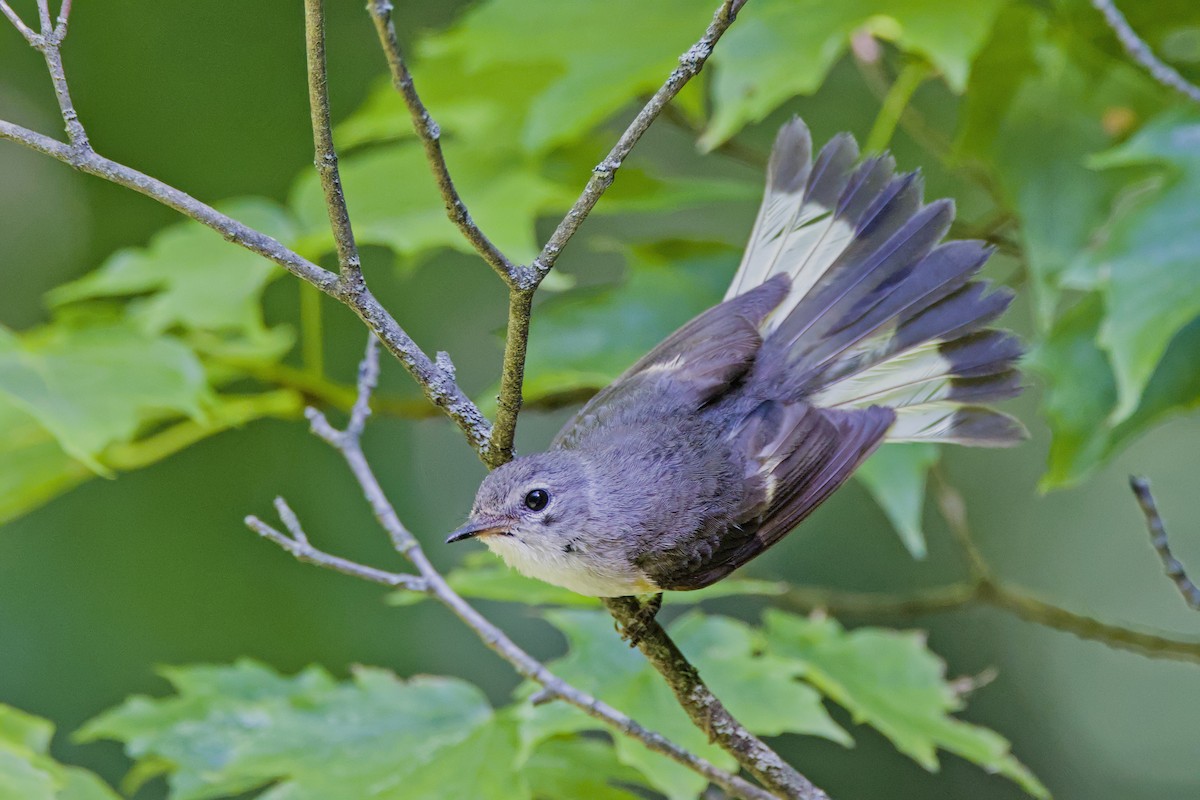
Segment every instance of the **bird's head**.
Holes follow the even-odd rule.
[[[589,483],[582,461],[575,454],[563,451],[554,451],[519,458],[499,467],[486,476],[479,488],[468,521],[449,536],[447,543],[478,537],[498,552],[519,546],[561,551],[567,548],[571,537],[577,535],[590,516]]]

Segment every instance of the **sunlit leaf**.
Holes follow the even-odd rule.
[[[869,628],[847,631],[833,619],[809,619],[769,609],[765,616],[768,652],[797,665],[807,681],[832,700],[848,709],[856,722],[869,724],[891,740],[895,747],[930,771],[938,770],[937,749],[946,750],[1010,779],[1036,798],[1049,798],[1048,790],[1011,754],[1008,742],[996,732],[955,719],[951,714],[963,708],[963,698],[945,678],[945,663],[926,648],[924,634]]]
[[[6,705],[0,704],[0,800],[118,800],[120,796],[94,774],[80,768],[63,765],[50,757],[48,750],[54,728],[49,722]]]
[[[418,677],[404,682],[384,670],[358,669],[350,682],[338,682],[315,666],[293,677],[284,677],[263,666],[244,660],[232,666],[196,666],[163,670],[176,693],[166,698],[133,697],[88,723],[78,734],[83,740],[110,739],[122,741],[129,756],[167,770],[172,800],[198,800],[270,787],[262,797],[272,800],[316,800],[333,797],[368,797],[394,800],[447,797],[520,798],[528,795],[513,768],[516,740],[511,724],[497,718],[478,688],[452,678]],[[454,792],[438,792],[438,785]]]
[[[124,324],[71,325],[63,323],[20,334],[0,328],[0,396],[22,409],[52,433],[67,453],[95,470],[103,470],[96,456],[109,444],[131,440],[145,420],[178,413],[199,418],[210,395],[203,370],[193,352],[174,339],[152,336]]]
[[[417,142],[401,142],[344,158],[341,173],[358,243],[385,246],[405,255],[417,255],[442,247],[473,253],[471,246],[446,216],[445,207],[429,169],[423,149]],[[538,249],[533,223],[543,211],[568,207],[575,197],[565,189],[541,176],[536,163],[497,159],[494,153],[463,149],[456,153],[454,177],[459,192],[468,199],[472,216],[495,243],[511,257],[523,261],[531,259]],[[299,246],[308,253],[320,253],[333,249],[327,214],[317,175],[308,173],[299,180],[292,194],[291,205],[300,220],[303,236]]]
[[[1001,190],[1019,220],[1019,234],[1030,268],[1037,320],[1043,329],[1049,327],[1059,300],[1064,271],[1109,215],[1112,200],[1124,182],[1120,175],[1093,169],[1088,160],[1092,154],[1107,147],[1159,105],[1161,94],[1140,71],[1123,62],[1057,39],[1048,20],[1030,7],[1012,6],[999,17],[994,34],[972,70],[958,146],[959,155],[988,160],[992,165]]]
[[[646,794],[633,789],[644,787],[644,779],[641,773],[619,762],[611,745],[607,742],[579,737],[565,736],[550,739],[542,744],[521,770],[529,782],[534,795],[539,800],[566,800],[570,798],[586,798],[590,800],[642,800]]]
[[[855,473],[884,511],[906,547],[914,558],[923,558],[927,552],[922,524],[926,479],[929,469],[938,462],[939,454],[938,446],[926,443],[887,444],[875,452]]]
[[[438,53],[454,53],[464,60],[468,74],[514,65],[523,71],[509,81],[507,91],[533,94],[520,136],[525,149],[536,152],[572,140],[644,93],[653,92],[662,84],[684,50],[696,41],[716,6],[689,0],[663,0],[650,4],[633,0],[610,0],[604,3],[550,3],[538,7],[534,26],[528,4],[519,0],[490,0],[471,9],[453,28],[435,38]],[[614,41],[620,41],[620,58],[614,57]]]
[[[920,55],[939,69],[952,89],[961,92],[965,86],[969,65],[984,42],[1003,0],[981,0],[967,4],[937,4],[922,0],[844,0],[838,3],[821,0],[765,0],[747,5],[714,54],[716,76],[713,82],[714,115],[700,143],[710,149],[729,139],[746,124],[763,119],[791,96],[815,93],[836,61],[848,50],[851,34],[862,27],[878,38],[893,41],[904,50]]]
[[[226,241],[206,227],[191,221],[170,226],[154,236],[146,247],[123,249],[111,256],[98,269],[49,293],[48,300],[56,305],[103,298],[120,298],[128,301],[126,317],[144,331],[155,334],[174,329],[218,333],[270,345],[276,357],[291,344],[286,331],[275,331],[275,342],[271,343],[262,315],[261,298],[266,285],[283,272],[261,256]],[[248,225],[289,245],[296,236],[295,223],[284,209],[265,199],[251,198],[220,204],[223,211]]]
[[[1171,113],[1156,119],[1124,144],[1093,159],[1092,165],[1109,171],[1118,168],[1147,168],[1159,173],[1159,183],[1137,193],[1105,227],[1098,245],[1081,253],[1071,273],[1092,275],[1104,293],[1106,315],[1097,342],[1109,353],[1116,378],[1118,400],[1114,415],[1117,422],[1128,418],[1139,405],[1142,393],[1173,337],[1200,314],[1200,190],[1200,113]]]
[[[92,471],[66,453],[59,445],[52,434],[33,417],[6,398],[0,397],[0,524],[41,505],[94,475]]]
[[[1096,344],[1104,311],[1101,297],[1095,292],[1065,314],[1044,341],[1031,353],[1027,363],[1047,384],[1043,410],[1054,434],[1047,471],[1039,486],[1043,491],[1077,484],[1132,439],[1171,414],[1200,407],[1200,336],[1200,320],[1195,320],[1177,334],[1160,361],[1134,413],[1117,425],[1112,418],[1117,401],[1116,380],[1107,354]]]

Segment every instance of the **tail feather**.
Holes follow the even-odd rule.
[[[778,397],[846,409],[888,406],[898,411],[887,438],[896,441],[944,441],[991,446],[1016,442],[1025,434],[1018,421],[977,404],[1013,397],[1022,387],[1016,363],[1022,353],[1018,341],[1008,333],[984,328],[1008,308],[1012,294],[972,279],[992,252],[981,242],[963,241],[940,244],[955,214],[951,200],[922,203],[922,180],[916,172],[897,176],[893,159],[885,154],[858,163],[858,145],[846,133],[834,138],[813,160],[811,136],[798,118],[781,130],[771,157],[767,190],[748,248],[727,296],[737,296],[784,272],[792,282],[787,296],[762,325],[761,375],[774,377]]]

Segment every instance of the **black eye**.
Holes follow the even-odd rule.
[[[534,489],[527,493],[524,499],[525,506],[532,511],[537,512],[542,510],[548,505],[550,498],[549,493],[543,489]]]

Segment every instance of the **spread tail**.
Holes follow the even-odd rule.
[[[1022,385],[1016,365],[1022,349],[1013,335],[985,327],[1007,309],[1013,294],[973,278],[992,251],[978,240],[940,243],[954,216],[950,199],[923,204],[921,177],[915,173],[896,175],[894,160],[886,154],[860,162],[857,144],[848,133],[837,136],[813,159],[810,133],[798,118],[782,128],[771,155],[765,196],[746,252],[725,299],[744,294],[783,272],[791,278],[789,293],[762,325],[761,376],[775,376],[777,397],[805,400],[817,406],[844,409],[884,406],[896,409],[896,420],[885,437],[889,441],[941,441],[980,446],[1006,446],[1027,436],[1018,420],[981,405],[1018,394]]]

